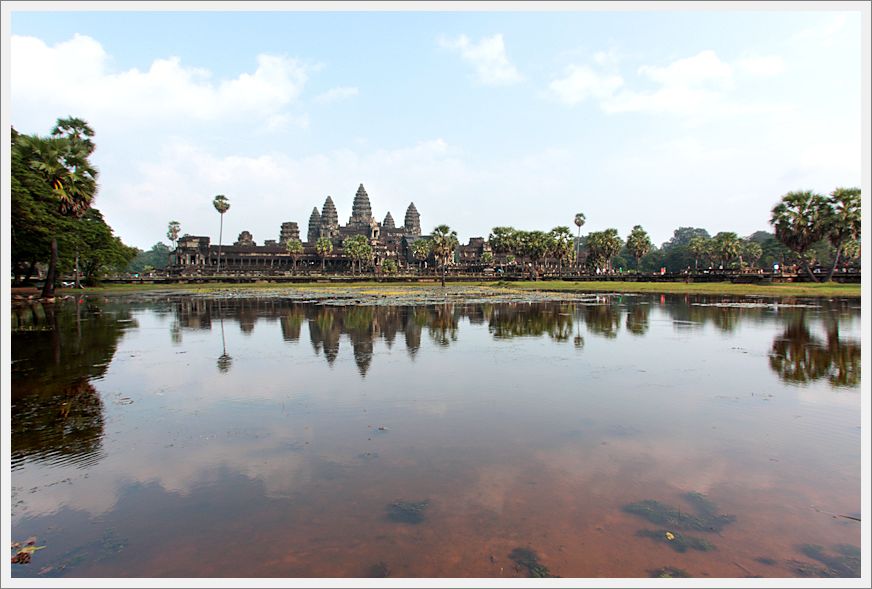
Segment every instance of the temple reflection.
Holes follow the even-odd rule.
[[[316,356],[322,354],[329,365],[333,367],[345,339],[361,377],[366,376],[373,361],[376,342],[382,341],[389,350],[400,338],[409,357],[414,359],[422,347],[422,332],[426,329],[428,342],[438,347],[450,346],[461,337],[462,323],[485,324],[495,341],[523,337],[546,337],[556,342],[567,342],[581,351],[585,345],[582,327],[591,335],[616,340],[624,331],[628,337],[645,337],[650,333],[652,313],[657,313],[660,320],[671,319],[675,330],[703,329],[708,326],[727,333],[734,331],[743,322],[775,322],[788,325],[773,345],[769,365],[787,382],[800,383],[827,377],[833,386],[856,386],[859,382],[859,342],[841,338],[838,331],[839,321],[856,319],[859,315],[849,302],[793,299],[779,299],[777,303],[732,297],[696,295],[656,295],[652,296],[598,295],[585,302],[526,302],[446,303],[420,306],[315,304],[274,298],[254,299],[216,299],[181,297],[171,303],[175,313],[170,328],[173,341],[179,341],[187,330],[209,330],[217,319],[222,328],[223,360],[219,361],[219,370],[228,371],[232,360],[226,352],[223,320],[235,321],[243,335],[251,335],[258,321],[278,323],[283,342],[294,343],[305,337],[304,326]],[[826,337],[813,336],[807,325],[805,310],[810,308],[826,323]]]

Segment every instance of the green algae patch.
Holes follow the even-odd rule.
[[[535,551],[527,548],[518,547],[512,550],[508,557],[520,567],[527,569],[529,577],[536,578],[552,578],[557,576],[552,574],[547,567],[540,562],[538,556]]]
[[[415,502],[403,501],[395,501],[388,506],[388,519],[394,522],[412,524],[414,525],[422,523],[425,519],[425,511],[429,504],[429,500]]]
[[[822,546],[807,544],[801,546],[800,550],[807,556],[825,565],[825,568],[820,570],[822,574],[814,576],[845,578],[855,578],[860,576],[861,557],[859,548],[851,545],[842,544],[834,546],[832,552],[825,549]]]
[[[624,506],[623,511],[641,517],[652,523],[670,529],[710,532],[720,532],[727,525],[735,521],[735,516],[722,514],[718,514],[715,505],[700,493],[692,492],[684,495],[685,500],[693,506],[696,514],[689,513],[678,508],[655,500],[645,500]]]
[[[686,570],[674,567],[666,566],[658,569],[649,571],[650,578],[691,578],[692,576]]]
[[[666,530],[650,530],[644,529],[637,532],[637,536],[643,537],[647,537],[659,542],[664,543],[677,552],[684,553],[689,549],[707,552],[715,549],[714,545],[705,539]]]

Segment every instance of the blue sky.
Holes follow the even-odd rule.
[[[165,237],[167,221],[179,220],[183,233],[218,237],[218,215],[210,205],[214,194],[227,194],[232,206],[225,218],[224,243],[233,241],[241,230],[251,230],[257,243],[277,238],[281,221],[297,220],[304,235],[310,212],[331,194],[345,223],[359,182],[366,186],[378,221],[389,211],[399,223],[410,200],[416,202],[425,231],[446,222],[466,241],[500,224],[539,230],[571,224],[576,211],[586,213],[584,232],[614,227],[624,236],[640,223],[659,246],[680,225],[747,234],[768,227],[769,211],[781,195],[794,189],[830,190],[861,184],[861,13],[856,11],[733,11],[726,5],[713,11],[316,13],[310,12],[16,12],[11,17],[10,122],[21,132],[47,134],[57,117],[70,114],[87,119],[95,127],[101,187],[95,204],[126,243],[146,249]]]

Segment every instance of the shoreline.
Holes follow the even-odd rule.
[[[387,283],[372,281],[338,285],[320,282],[284,284],[265,282],[242,284],[232,283],[159,285],[155,284],[134,284],[87,287],[82,289],[60,288],[56,289],[56,298],[61,299],[68,296],[101,294],[106,295],[160,292],[197,295],[227,293],[266,293],[279,295],[283,293],[342,299],[400,297],[404,296],[454,299],[527,295],[562,295],[553,298],[590,294],[690,294],[719,296],[845,298],[861,298],[861,284],[837,284],[789,283],[765,285],[735,284],[729,282],[706,283],[590,282],[545,281],[515,281],[447,282],[445,287],[430,283]],[[39,300],[39,288],[11,288],[12,300]]]

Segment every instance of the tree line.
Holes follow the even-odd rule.
[[[636,224],[624,240],[614,228],[580,235],[586,220],[582,212],[573,218],[579,234],[574,238],[568,226],[558,226],[547,232],[538,230],[527,231],[505,226],[493,227],[488,240],[493,253],[485,252],[479,261],[488,266],[497,254],[505,265],[527,260],[534,271],[553,265],[560,274],[567,266],[598,273],[620,271],[655,272],[664,267],[671,272],[709,267],[723,270],[801,265],[813,281],[819,281],[814,266],[825,266],[824,280],[830,280],[840,263],[857,263],[860,253],[860,189],[839,187],[826,196],[808,190],[786,193],[772,210],[770,221],[775,233],[760,231],[742,239],[734,232],[721,232],[711,236],[704,228],[678,227],[672,238],[657,249],[643,227]],[[161,242],[144,252],[124,244],[93,205],[98,188],[98,171],[89,159],[95,149],[93,129],[82,118],[59,118],[49,136],[23,135],[11,129],[11,237],[12,265],[15,284],[26,284],[41,264],[48,264],[42,297],[52,297],[58,274],[72,274],[90,285],[109,272],[145,272],[166,267],[172,250]],[[420,264],[433,256],[442,272],[442,280],[459,244],[456,232],[446,225],[438,225],[429,237],[412,242],[411,255]],[[359,272],[373,261],[373,248],[363,235],[346,239],[343,248]],[[330,239],[321,237],[314,246],[323,266],[334,247]],[[221,216],[221,234],[223,230],[223,216],[231,206],[227,197],[218,194],[212,203]],[[295,262],[303,253],[303,243],[297,238],[283,244]],[[181,228],[178,221],[169,222],[167,236],[174,246]],[[396,263],[385,259],[381,268],[387,273],[397,272]]]

